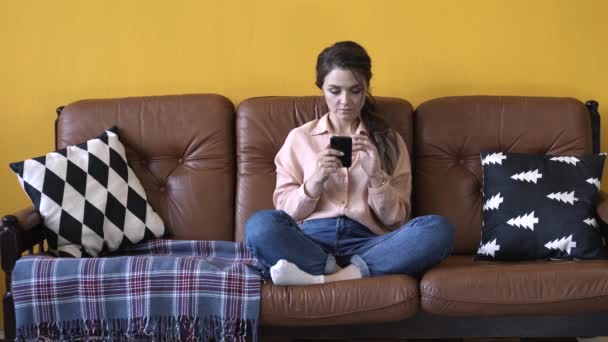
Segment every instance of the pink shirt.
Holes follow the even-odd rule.
[[[361,166],[358,153],[353,153],[352,167],[348,168],[340,168],[337,173],[330,175],[319,198],[311,198],[305,193],[303,184],[315,172],[317,154],[327,146],[333,133],[329,120],[330,115],[326,114],[319,119],[314,120],[292,130],[275,158],[277,170],[277,182],[273,197],[276,209],[283,210],[299,222],[312,219],[337,217],[344,215],[364,225],[374,233],[380,235],[398,228],[410,218],[411,172],[409,154],[403,139],[397,134],[399,153],[399,159],[392,175],[385,174],[386,183],[376,189],[369,186],[369,178]],[[361,122],[355,132],[368,135],[365,125]]]

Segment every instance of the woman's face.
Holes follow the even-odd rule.
[[[365,102],[365,95],[367,92],[367,86],[363,77],[356,77],[351,70],[336,68],[326,75],[322,88],[327,105],[332,116],[337,119],[342,120],[351,121],[359,117],[362,108]]]

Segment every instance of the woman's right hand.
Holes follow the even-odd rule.
[[[340,168],[342,167],[341,163],[338,157],[343,155],[343,152],[331,148],[328,144],[326,148],[317,154],[316,169],[312,176],[306,181],[304,190],[309,197],[314,198],[318,198],[321,194],[323,189],[323,185],[330,175],[336,172]]]

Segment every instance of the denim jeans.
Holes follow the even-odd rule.
[[[350,264],[356,265],[364,277],[389,274],[405,274],[417,277],[449,256],[453,248],[453,227],[445,218],[435,215],[416,217],[397,230],[383,235],[376,235],[359,223],[344,216],[332,218],[307,220],[299,224],[283,211],[265,210],[256,213],[250,217],[246,224],[245,240],[247,247],[256,257],[264,267],[262,274],[268,277],[268,271],[279,259],[284,259],[295,264],[304,271],[313,275],[330,274],[336,272],[336,265],[344,267]]]

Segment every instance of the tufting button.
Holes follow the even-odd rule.
[[[159,189],[159,191],[163,192],[167,189],[163,186],[161,186]]]
[[[183,158],[179,158],[178,161],[179,164],[183,164],[184,160]]]

